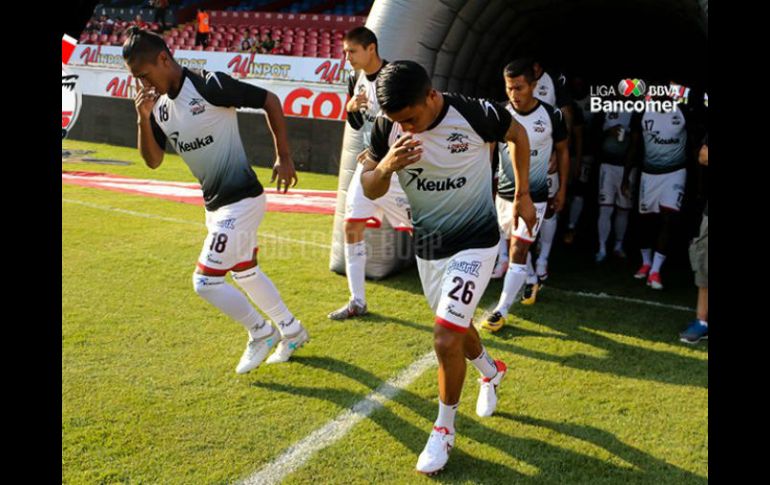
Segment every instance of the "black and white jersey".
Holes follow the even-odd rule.
[[[603,135],[602,142],[602,162],[620,166],[625,164],[625,160],[630,144],[631,137],[630,135],[632,112],[609,112],[600,114],[603,118],[602,127],[601,127]],[[623,141],[618,141],[618,137],[606,131],[615,126],[621,126],[624,131]]]
[[[644,157],[642,171],[651,174],[670,173],[686,167],[687,128],[686,115],[677,104],[676,110],[672,112],[664,112],[646,111],[642,114],[636,112],[632,117],[631,127],[632,131],[640,132],[644,142]]]
[[[562,74],[551,76],[548,72],[543,71],[535,86],[534,96],[545,103],[555,107],[561,108],[570,104],[571,100],[567,87],[566,77]]]
[[[349,77],[348,86],[348,95],[352,98],[360,94],[366,94],[368,101],[368,108],[359,112],[348,112],[347,120],[351,127],[357,130],[361,130],[364,138],[364,147],[370,146],[370,137],[372,128],[374,121],[380,110],[376,95],[376,79],[378,75],[388,62],[384,59],[379,71],[369,75],[363,73],[363,71],[357,72]]]
[[[173,98],[167,94],[160,96],[152,109],[151,124],[155,138],[160,146],[165,147],[167,138],[201,184],[206,209],[212,211],[247,197],[255,197],[263,193],[263,189],[248,161],[239,133],[236,107],[264,108],[267,91],[259,87],[236,80],[221,72],[192,71],[184,67],[180,90]]]
[[[538,101],[535,107],[527,112],[519,112],[508,102],[504,107],[525,129],[528,136],[530,148],[530,163],[529,176],[530,192],[533,202],[546,202],[548,198],[548,166],[552,151],[556,143],[567,139],[567,129],[563,114],[560,110],[543,102]],[[498,170],[498,194],[501,198],[512,201],[515,195],[515,181],[512,158],[508,143],[498,143],[500,162]]]
[[[468,98],[455,93],[443,93],[444,105],[437,118],[426,131],[412,136],[423,143],[421,160],[396,172],[411,206],[416,254],[423,259],[443,259],[465,249],[492,247],[500,241],[492,194],[490,158],[492,143],[503,141],[511,123],[511,115],[504,109],[485,99]],[[373,159],[378,162],[386,155],[390,147],[404,132],[399,123],[395,123],[384,116],[377,117],[372,131],[370,152]]]

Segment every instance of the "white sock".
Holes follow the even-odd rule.
[[[366,242],[363,240],[356,243],[345,243],[344,248],[346,264],[346,272],[349,289],[352,298],[362,305],[366,303],[365,294],[365,272],[367,253]]]
[[[233,280],[245,291],[260,310],[266,314],[275,323],[283,336],[293,336],[300,331],[300,325],[286,306],[282,300],[280,295],[272,282],[261,270],[258,265],[256,267],[240,272],[233,272]]]
[[[252,339],[257,339],[270,334],[273,330],[272,326],[257,312],[245,296],[233,286],[225,282],[225,277],[206,276],[201,274],[193,273],[193,286],[196,293],[204,299],[235,320],[242,324],[247,330]]]
[[[699,318],[698,322],[703,326],[708,327],[708,325],[707,321],[701,320]]]
[[[485,347],[482,344],[482,351],[480,355],[476,358],[469,361],[479,370],[479,371],[482,376],[488,378],[494,377],[497,373],[497,368],[494,361],[488,353]]]
[[[454,424],[455,418],[459,403],[452,405],[445,405],[439,398],[439,411],[438,416],[434,424],[435,427],[444,427],[448,429],[450,434],[454,434],[455,430]]]
[[[615,212],[614,224],[615,226],[615,250],[622,250],[629,216],[629,211],[627,210],[617,208]]]
[[[599,244],[599,252],[605,254],[606,254],[606,244],[611,231],[611,218],[613,211],[613,206],[600,206],[599,209],[598,228]]]
[[[652,273],[660,272],[661,267],[664,262],[666,258],[666,256],[660,253],[656,252],[655,251],[654,256],[651,272]]]
[[[582,211],[583,207],[583,196],[574,196],[570,209],[569,223],[568,228],[573,230],[576,226]]]
[[[534,267],[532,254],[530,250],[527,255],[527,284],[534,284],[538,282],[538,278]]]
[[[548,259],[557,227],[557,214],[555,214],[549,219],[544,219],[542,224],[540,233],[541,241],[541,249],[537,261],[538,266],[547,264]]]
[[[652,249],[646,248],[640,250],[642,258],[643,264],[644,265],[651,265],[652,263]]]
[[[527,278],[527,266],[514,263],[510,264],[505,276],[503,288],[498,305],[495,307],[494,311],[499,311],[503,316],[507,316],[509,307],[513,304],[515,298]]]
[[[501,233],[500,241],[498,247],[498,262],[507,262],[509,259],[508,247],[509,245],[509,240],[507,239],[505,234]]]

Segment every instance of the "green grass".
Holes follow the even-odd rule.
[[[260,227],[260,264],[275,283],[289,307],[309,329],[312,340],[287,364],[263,367],[242,377],[233,372],[247,339],[243,329],[193,293],[190,278],[205,232],[202,207],[64,184],[62,211],[62,468],[63,483],[231,483],[250,475],[432,349],[432,318],[414,268],[386,280],[366,284],[372,316],[350,323],[330,322],[324,315],[347,300],[347,281],[328,270],[328,249],[275,241],[270,235],[329,244],[332,216],[268,213]],[[512,370],[501,388],[501,402],[494,418],[475,417],[476,371],[470,368],[459,412],[457,442],[448,467],[435,481],[446,483],[706,483],[708,475],[708,345],[687,347],[675,338],[691,315],[687,312],[618,301],[583,298],[560,289],[597,291],[693,307],[695,293],[687,281],[656,294],[630,277],[631,265],[588,266],[555,248],[551,281],[534,307],[514,307],[515,318],[500,333],[482,336],[493,357],[505,360]],[[435,370],[429,371],[342,439],[313,457],[285,483],[429,483],[412,470],[438,408]],[[177,156],[169,156],[157,172],[144,168],[135,150],[66,140],[67,149],[96,149],[94,156],[134,161],[127,167],[63,163],[64,169],[109,172],[140,177],[185,181],[194,180]],[[300,173],[302,188],[336,189],[336,177]],[[171,222],[98,209],[71,200],[189,221]],[[493,304],[500,292],[501,281],[492,281],[478,310]],[[257,168],[261,181],[270,178]]]

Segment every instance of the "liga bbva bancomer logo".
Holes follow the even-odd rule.
[[[639,79],[624,79],[619,82],[618,86],[618,90],[623,96],[628,97],[632,95],[637,96],[641,96],[645,94],[646,89],[646,85],[643,80]]]
[[[627,78],[620,81],[616,86],[608,85],[590,86],[590,111],[594,113],[601,112],[609,113],[614,112],[642,112],[646,111],[661,112],[672,112],[676,110],[676,96],[677,88],[673,86],[648,86],[643,80],[635,78]]]

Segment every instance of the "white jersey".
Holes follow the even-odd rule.
[[[566,77],[562,74],[556,76],[556,80],[548,73],[543,71],[535,86],[534,96],[545,103],[555,107],[561,108],[570,104],[570,99],[566,89]]]
[[[212,211],[247,197],[255,197],[263,193],[263,189],[249,163],[240,136],[237,119],[236,107],[263,108],[267,95],[266,90],[234,79],[222,72],[192,71],[183,67],[181,86],[173,98],[169,93],[160,96],[153,108],[150,120],[155,139],[160,146],[165,147],[167,138],[198,180],[202,188],[206,209]]]
[[[413,135],[414,139],[422,142],[422,155],[419,161],[396,172],[411,205],[416,255],[423,259],[442,259],[469,248],[488,248],[498,244],[499,238],[494,201],[492,197],[491,154],[492,142],[503,141],[512,121],[511,115],[504,109],[485,99],[475,99],[452,93],[443,93],[444,104],[441,112],[428,130]],[[380,161],[387,153],[390,147],[403,132],[401,125],[383,116],[377,118],[372,133],[372,144],[369,150],[373,160]]]
[[[368,100],[366,108],[356,113],[348,113],[348,122],[353,129],[362,130],[362,134],[364,139],[364,146],[368,147],[370,143],[371,132],[375,118],[380,113],[380,109],[376,94],[376,79],[380,71],[387,65],[387,61],[383,60],[381,67],[377,72],[368,75],[361,72],[355,73],[349,77],[348,90],[348,95],[352,98],[361,94],[365,94]]]

